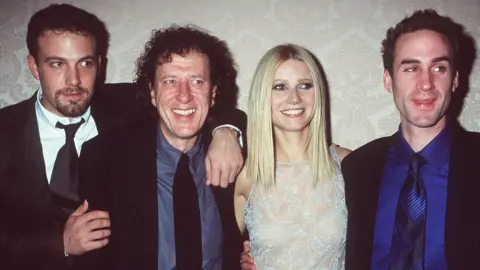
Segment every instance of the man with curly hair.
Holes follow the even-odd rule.
[[[240,269],[238,257],[241,250],[241,236],[236,226],[233,204],[234,184],[224,188],[206,186],[205,151],[208,147],[210,131],[204,128],[209,116],[213,111],[217,113],[235,108],[237,92],[235,63],[225,42],[194,26],[172,26],[167,28],[154,31],[137,62],[136,84],[141,85],[139,95],[145,103],[151,104],[151,112],[145,121],[95,138],[84,147],[81,163],[83,169],[81,177],[82,189],[93,209],[109,211],[112,225],[109,245],[103,249],[86,255],[78,267],[88,269],[176,269],[185,270],[208,269]]]
[[[78,192],[78,156],[83,154],[83,145],[96,136],[143,117],[132,84],[119,84],[101,85],[100,75],[107,52],[109,34],[104,24],[94,14],[67,4],[53,4],[35,13],[30,19],[26,39],[29,52],[28,66],[32,74],[40,83],[40,87],[31,98],[0,110],[0,216],[0,269],[53,269],[60,270],[69,268],[77,256],[107,245],[110,232],[109,213],[92,208]],[[235,132],[224,128],[216,132],[208,154],[202,156],[197,162],[212,164],[209,169],[209,184],[225,186],[233,180],[243,161]],[[213,123],[208,124],[212,128],[224,119],[227,124],[234,120],[229,111],[222,111]]]

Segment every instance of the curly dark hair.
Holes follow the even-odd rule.
[[[235,108],[237,104],[238,88],[236,81],[237,72],[236,65],[225,41],[221,40],[195,25],[180,26],[174,25],[169,27],[152,31],[151,37],[145,46],[144,51],[137,60],[136,64],[137,66],[135,82],[138,86],[138,99],[145,105],[149,106],[151,103],[149,84],[154,82],[155,78],[155,73],[159,62],[169,62],[173,54],[184,56],[193,52],[204,54],[209,60],[211,83],[217,87],[216,92],[214,108]]]
[[[36,12],[29,21],[26,40],[30,56],[31,55],[36,59],[38,55],[38,38],[47,31],[61,32],[71,32],[76,34],[92,36],[96,42],[96,50],[98,55],[105,57],[107,54],[109,43],[109,33],[104,23],[96,16],[84,10],[68,4],[53,4]]]
[[[389,71],[389,73],[393,75],[393,63],[395,55],[395,48],[397,40],[401,35],[421,30],[428,30],[436,32],[445,36],[448,40],[452,49],[453,55],[452,63],[454,68],[453,71],[455,72],[458,66],[459,50],[459,43],[460,35],[463,31],[463,28],[448,17],[439,15],[434,9],[426,9],[424,10],[417,10],[410,16],[405,18],[394,26],[387,30],[386,37],[382,42],[382,48],[381,50],[384,68]]]

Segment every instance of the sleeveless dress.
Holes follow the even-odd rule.
[[[253,186],[246,204],[245,213],[245,222],[249,233],[251,245],[251,254],[258,270],[298,270],[307,269],[330,270],[344,269],[347,216],[344,194],[344,183],[341,173],[339,159],[334,148],[329,148],[335,163],[335,169],[332,181],[320,181],[315,188],[312,184],[311,170],[308,162],[277,162],[275,171],[276,183],[269,190],[259,184]]]

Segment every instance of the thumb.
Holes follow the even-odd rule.
[[[72,216],[78,216],[82,215],[86,213],[88,209],[88,202],[89,201],[85,200],[84,201],[72,214]]]

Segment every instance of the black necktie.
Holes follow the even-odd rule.
[[[397,208],[395,221],[394,232],[392,239],[390,269],[395,270],[424,270],[425,231],[426,217],[426,190],[423,182],[420,176],[420,167],[425,164],[425,159],[418,154],[414,154],[411,159],[408,175],[405,183],[401,191]]]
[[[197,189],[189,168],[189,158],[186,154],[182,154],[175,172],[173,186],[173,199],[174,219],[175,241],[176,263],[176,269],[181,270],[202,270],[202,249],[201,226],[200,214]]]
[[[65,130],[66,138],[65,144],[59,149],[53,169],[50,184],[50,194],[53,202],[58,206],[64,209],[67,213],[71,213],[77,208],[80,203],[80,201],[77,190],[78,188],[78,153],[77,153],[74,141],[75,134],[80,126],[86,121],[82,118],[80,123],[65,125],[57,121],[56,128],[60,128]]]

